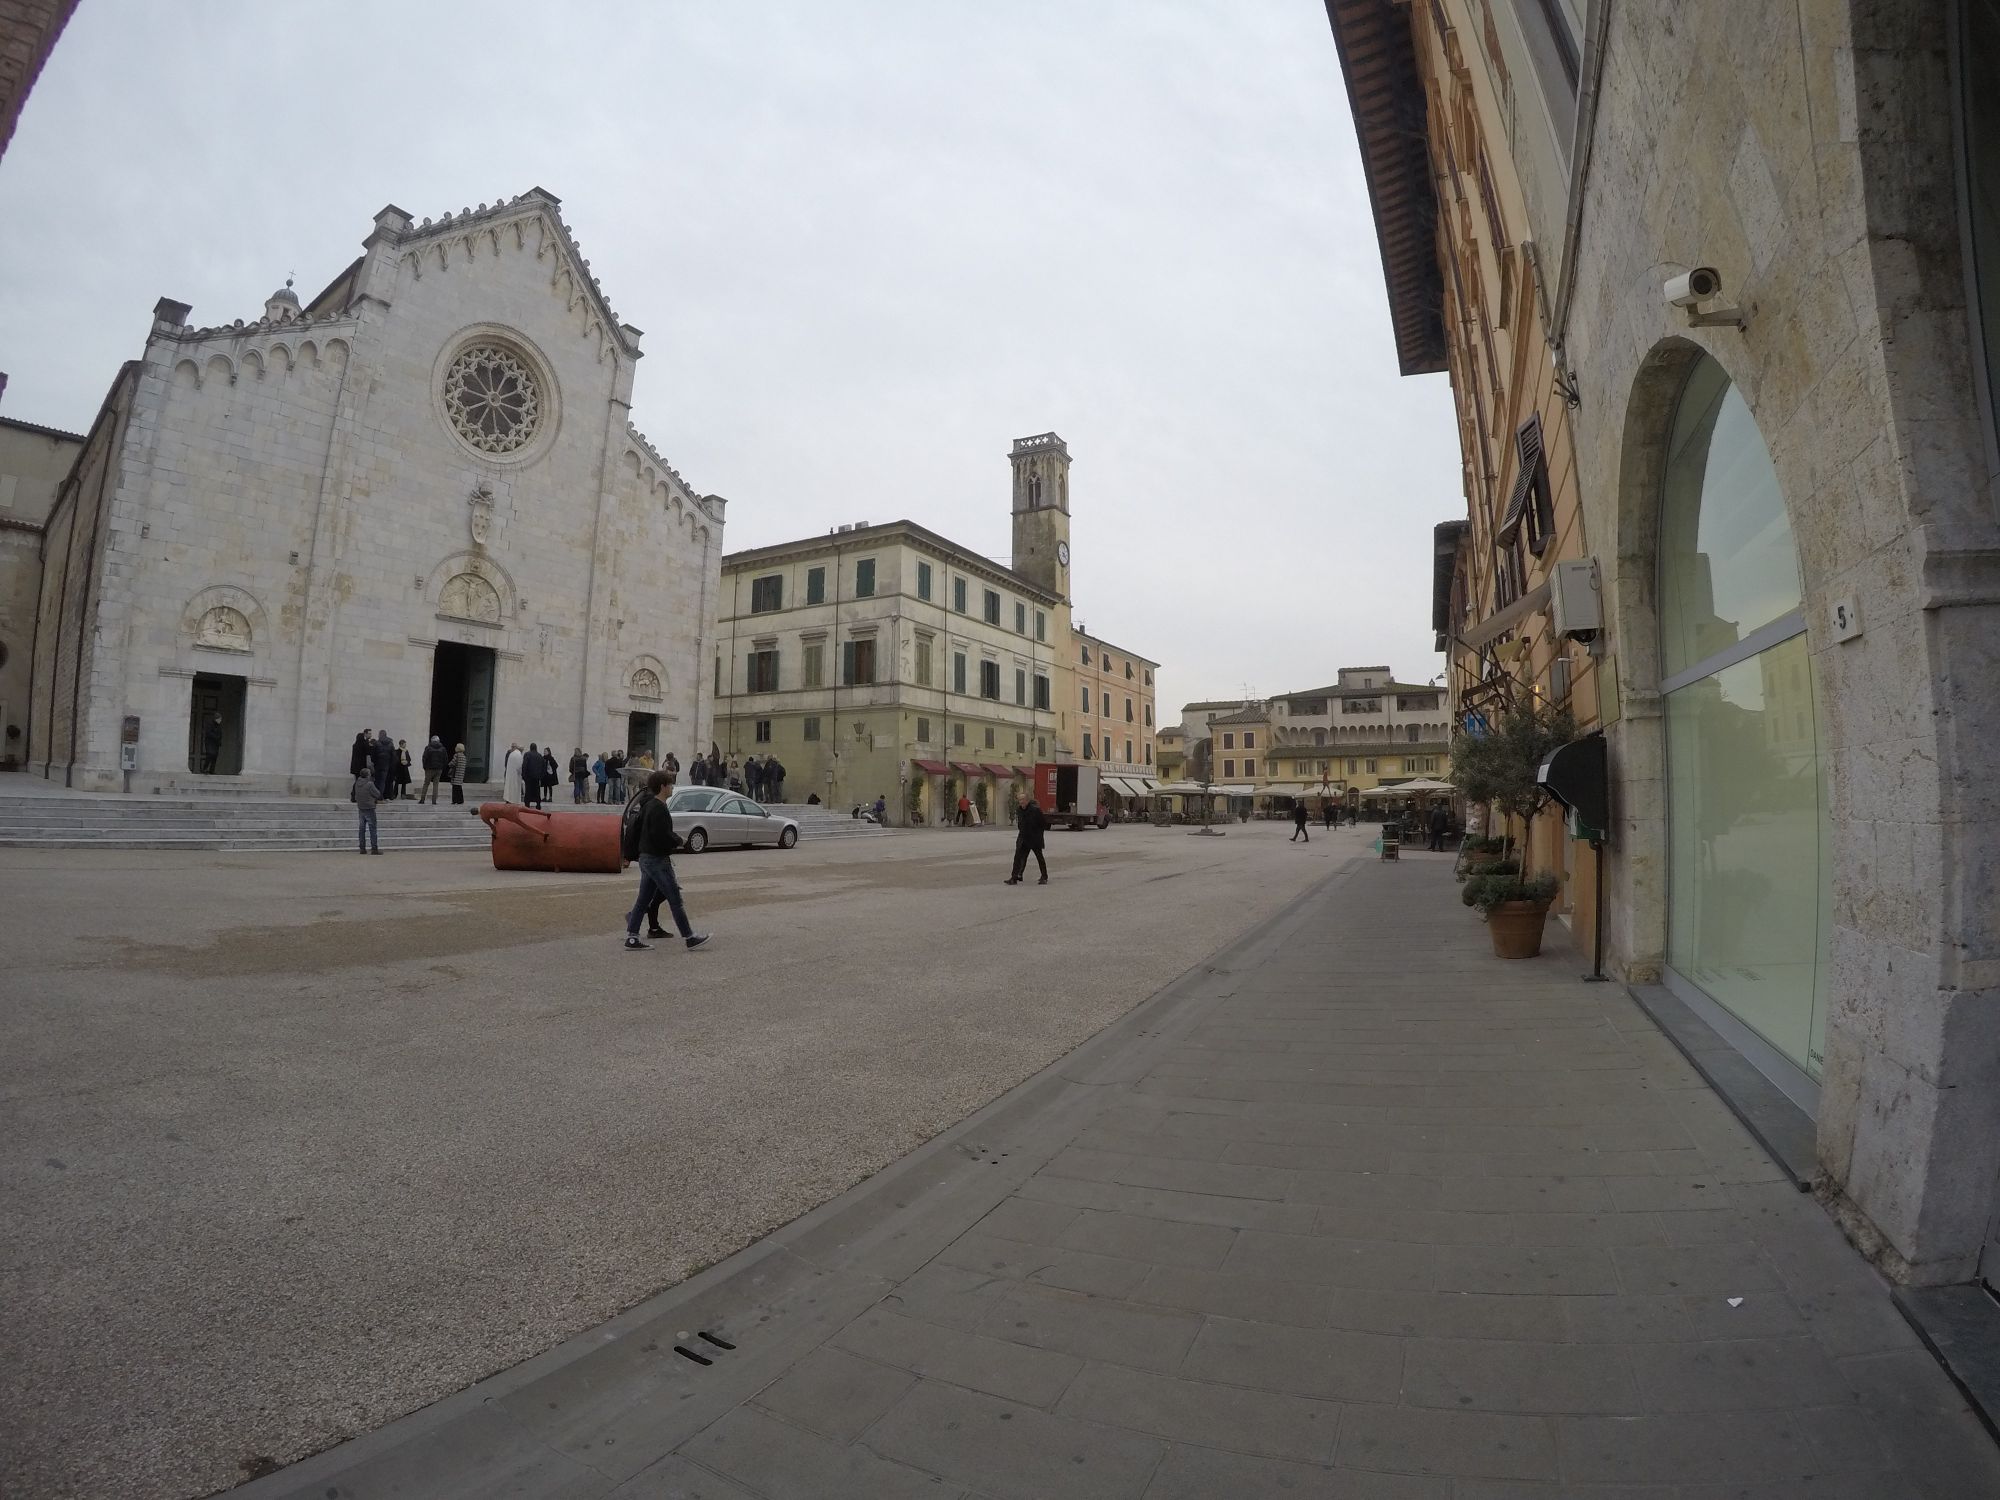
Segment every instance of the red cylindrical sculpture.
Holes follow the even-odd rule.
[[[479,805],[478,815],[492,831],[492,858],[495,869],[567,872],[619,873],[624,866],[620,845],[620,817],[606,815],[549,813],[506,802],[490,802]]]

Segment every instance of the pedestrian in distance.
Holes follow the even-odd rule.
[[[775,803],[783,803],[783,785],[786,772],[782,762],[773,754],[767,757],[765,763],[765,781],[768,800]]]
[[[747,793],[752,800],[761,800],[762,785],[761,781],[762,769],[761,763],[754,753],[744,761],[743,772]]]
[[[665,756],[660,767],[667,775],[667,785],[669,796],[677,784],[681,771],[681,766],[677,757],[670,750]]]
[[[380,855],[377,806],[378,792],[372,776],[366,771],[355,776],[351,796],[358,812],[358,851],[364,855]]]
[[[1323,827],[1325,831],[1331,832],[1335,826],[1337,816],[1334,804],[1330,798],[1322,798],[1321,807]]]
[[[1015,821],[1017,832],[1011,873],[1004,884],[1021,884],[1028,857],[1032,853],[1040,872],[1038,884],[1048,884],[1048,872],[1044,851],[1047,822],[1045,814],[1030,792],[1024,789],[1018,794],[1018,808]]]
[[[971,822],[971,803],[969,797],[962,791],[957,802],[957,809],[956,826],[969,826]]]
[[[587,801],[587,788],[590,778],[589,760],[579,746],[574,749],[568,768],[572,785],[573,802],[580,805]]]
[[[376,785],[378,800],[387,800],[392,794],[395,772],[395,744],[385,729],[378,732],[376,739],[371,749],[370,762],[372,778]]]
[[[360,775],[370,769],[373,738],[371,729],[364,728],[356,737],[351,749],[349,773],[350,777]]]
[[[607,756],[607,767],[609,783],[609,798],[623,805],[627,800],[624,773],[626,762],[625,751],[615,750]]]
[[[200,774],[215,774],[223,740],[223,722],[220,713],[211,713],[202,729]]]
[[[1303,838],[1309,843],[1308,815],[1305,803],[1302,799],[1294,802],[1293,811],[1294,833],[1290,841],[1296,842]]]
[[[1428,830],[1429,836],[1427,847],[1430,852],[1443,852],[1445,836],[1449,828],[1450,816],[1442,802],[1433,805],[1428,820]]]
[[[406,740],[398,740],[396,748],[395,788],[394,796],[400,799],[408,798],[407,788],[413,781],[413,759]]]
[[[551,742],[543,751],[543,782],[545,803],[553,802],[556,789],[560,784],[562,779],[562,766]]]
[[[427,797],[433,806],[437,803],[439,787],[446,768],[448,757],[440,738],[433,734],[421,755],[421,767],[424,774],[418,798],[420,805]]]
[[[594,759],[591,765],[591,772],[595,785],[595,801],[599,804],[605,803],[607,787],[607,771],[604,753],[599,753]]]
[[[518,742],[512,742],[504,760],[502,800],[509,804],[525,805],[525,780],[524,771],[525,753]]]
[[[874,820],[878,825],[886,825],[886,798],[879,793],[872,809]]]
[[[467,758],[465,746],[462,742],[456,744],[448,762],[447,773],[452,789],[452,803],[455,807],[464,803],[464,782],[467,765]]]
[[[648,776],[645,795],[635,799],[636,817],[628,807],[626,827],[621,830],[621,845],[634,851],[641,871],[637,898],[627,915],[624,947],[631,951],[649,950],[653,944],[639,936],[641,918],[657,911],[657,902],[663,897],[686,948],[695,950],[707,942],[710,935],[693,931],[670,857],[677,841],[666,796],[661,795],[666,785],[665,773],[655,770]],[[665,936],[654,914],[648,935]]]

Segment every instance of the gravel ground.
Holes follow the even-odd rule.
[[[717,933],[708,950],[624,953],[614,939],[634,882],[598,876],[500,875],[475,854],[259,855],[0,851],[0,1194],[0,1495],[177,1498],[208,1493],[372,1427],[540,1351],[691,1274],[845,1189],[1046,1065],[1366,846],[1359,831],[1288,845],[1289,825],[1263,824],[1212,841],[1139,826],[1051,838],[1052,886],[1001,887],[1010,841],[996,831],[927,832],[774,851],[719,852],[678,861],[695,922]]]

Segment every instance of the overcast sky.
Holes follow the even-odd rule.
[[[83,0],[36,87],[0,169],[0,350],[7,416],[82,431],[163,294],[192,303],[197,324],[252,318],[289,271],[310,296],[353,259],[377,209],[392,201],[421,219],[542,186],[554,192],[615,309],[646,332],[634,418],[693,485],[729,497],[729,549],[788,540],[849,521],[910,518],[1004,562],[1010,547],[1007,448],[1014,437],[1055,429],[1070,443],[1076,613],[1092,632],[1161,662],[1162,704],[1320,685],[1342,664],[1386,663],[1415,681],[1442,670],[1428,631],[1431,526],[1462,514],[1455,435],[1444,377],[1398,377],[1375,240],[1335,51],[1321,0],[650,0],[557,7],[497,0]]]

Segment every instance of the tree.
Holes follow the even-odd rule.
[[[1536,781],[1541,762],[1554,750],[1577,736],[1574,716],[1567,708],[1543,706],[1528,702],[1507,710],[1488,732],[1476,736],[1458,728],[1453,734],[1451,780],[1469,800],[1485,803],[1502,814],[1520,819],[1523,825],[1522,876],[1526,877],[1533,820],[1550,802],[1549,792]]]

